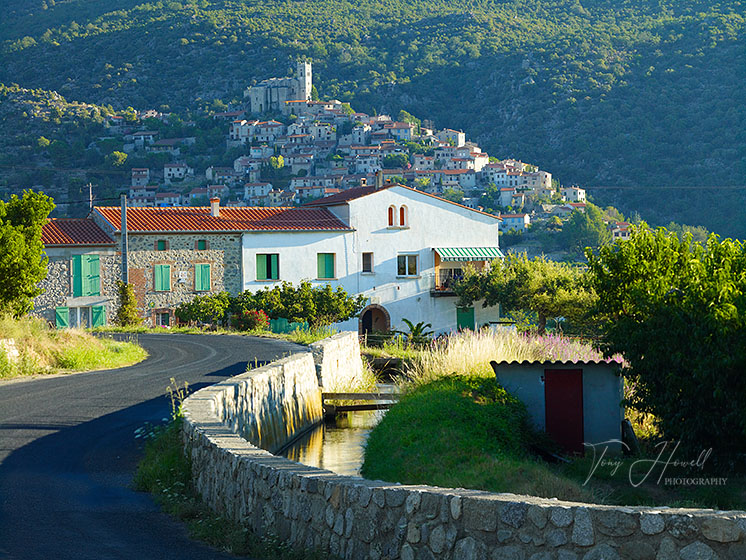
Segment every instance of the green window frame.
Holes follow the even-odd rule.
[[[195,291],[211,291],[211,275],[210,264],[195,264]]]
[[[154,291],[171,291],[171,265],[154,265]]]
[[[77,297],[96,296],[100,295],[100,266],[99,255],[92,255],[75,255],[72,259],[73,283],[73,297]]]
[[[279,280],[279,254],[256,254],[256,279],[259,281],[274,280]]]
[[[317,279],[332,279],[336,278],[335,273],[335,253],[317,253]]]
[[[158,251],[164,251],[168,250],[168,241],[166,240],[157,240],[156,243],[155,250]]]
[[[207,244],[207,240],[201,239],[203,240],[197,240],[196,243],[196,250],[207,250],[208,246]]]

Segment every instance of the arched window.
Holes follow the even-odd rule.
[[[390,206],[388,209],[388,223],[389,227],[393,227],[395,224],[395,210],[394,206]]]
[[[399,225],[402,227],[408,227],[408,210],[406,206],[401,206],[399,210]]]

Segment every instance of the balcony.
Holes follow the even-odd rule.
[[[460,268],[448,268],[446,269],[441,269],[436,271],[435,280],[435,286],[430,292],[432,297],[456,297],[456,293],[454,291],[454,287],[457,282],[463,278],[463,270]]]

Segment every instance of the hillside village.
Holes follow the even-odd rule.
[[[209,166],[203,172],[188,165],[182,155],[182,147],[195,145],[195,137],[162,138],[157,131],[137,129],[118,115],[108,116],[106,123],[110,133],[123,136],[125,153],[168,154],[170,159],[162,168],[132,168],[127,204],[135,207],[206,205],[211,198],[219,197],[223,206],[248,206],[281,207],[299,205],[355,187],[373,183],[378,173],[385,183],[399,183],[502,217],[502,231],[526,231],[532,223],[545,221],[555,216],[566,219],[574,210],[584,211],[586,202],[585,190],[576,186],[562,187],[550,172],[515,159],[498,160],[467,139],[464,132],[450,129],[436,130],[423,125],[419,120],[403,111],[398,121],[387,115],[371,115],[356,112],[347,104],[336,100],[324,101],[312,100],[312,68],[309,62],[298,62],[295,77],[267,79],[245,90],[245,107],[213,114],[212,119],[225,122],[227,148],[238,148],[246,153],[235,158],[232,167]],[[614,238],[627,236],[627,222],[612,221],[609,226]],[[139,122],[154,118],[166,122],[169,116],[152,110],[138,114]],[[259,116],[275,115],[268,120],[260,120]]]

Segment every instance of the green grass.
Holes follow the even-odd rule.
[[[530,444],[544,444],[542,436],[530,429],[524,405],[506,392],[492,379],[476,376],[453,376],[422,384],[408,391],[397,405],[392,408],[372,432],[367,443],[362,473],[365,477],[409,484],[430,484],[447,487],[477,488],[497,492],[509,492],[577,500],[592,500],[591,492],[575,482],[556,475],[549,467],[533,459],[527,450]]]
[[[0,339],[10,341],[19,354],[11,357],[6,351],[0,350],[0,378],[8,378],[21,376],[117,368],[134,364],[146,358],[148,353],[136,343],[96,338],[85,332],[76,329],[58,330],[50,328],[44,321],[33,317],[14,318],[5,316],[0,318]]]
[[[181,427],[182,419],[177,417],[166,426],[155,428],[148,426],[140,430],[138,435],[146,438],[145,455],[139,464],[134,479],[135,489],[151,493],[163,510],[186,524],[191,536],[224,551],[261,560],[289,560],[320,559],[328,557],[311,551],[293,550],[272,535],[256,535],[247,527],[215,514],[203,503],[191,484],[191,463],[184,453],[181,437]]]
[[[189,334],[202,334],[248,336],[255,336],[280,339],[306,345],[334,335],[337,331],[330,327],[321,327],[305,330],[299,329],[289,333],[274,333],[268,330],[257,329],[248,331],[240,331],[224,328],[203,328],[187,326],[173,327],[147,327],[143,326],[129,327],[107,326],[90,329],[91,332],[110,333]]]

